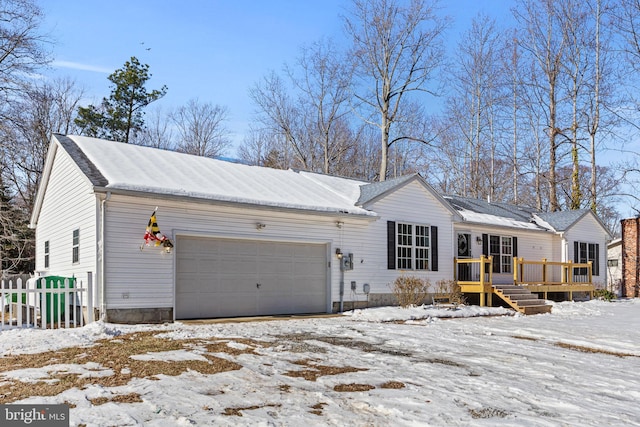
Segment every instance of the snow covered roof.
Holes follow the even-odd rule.
[[[590,209],[550,212],[543,212],[534,208],[498,202],[489,202],[484,200],[451,195],[443,196],[457,210],[465,222],[523,229],[553,232],[563,232],[567,230],[587,215],[592,215],[605,231],[609,233],[606,227],[596,215]]]
[[[558,232],[566,230],[591,211],[587,210],[545,213],[532,208],[457,196],[440,196],[418,173],[376,183],[294,170],[281,170],[235,163],[164,150],[81,136],[56,135],[52,136],[52,143],[40,186],[46,186],[56,148],[61,147],[67,152],[96,189],[105,191],[137,193],[245,204],[256,206],[309,211],[374,218],[379,215],[366,208],[369,204],[416,180],[453,214],[453,219],[465,222],[531,230]],[[30,225],[35,226],[44,193],[39,190]],[[597,221],[606,229],[595,215]]]
[[[294,209],[377,217],[374,212],[359,207],[355,204],[360,196],[360,186],[367,183],[360,181],[292,170],[281,170],[235,163],[164,150],[87,137],[54,135],[54,137],[96,187],[107,190],[145,193],[265,206],[288,209]]]
[[[456,208],[465,222],[498,226],[531,230],[544,231],[548,231],[547,227],[534,221],[534,217],[535,209],[503,203],[495,202],[489,202],[484,200],[451,195],[443,197]]]

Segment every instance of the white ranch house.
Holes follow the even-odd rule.
[[[53,135],[31,222],[36,231],[36,273],[85,279],[89,271],[93,276],[94,305],[104,320],[114,322],[158,322],[197,318],[335,312],[357,306],[394,304],[390,286],[400,274],[427,278],[433,284],[441,280],[458,280],[464,292],[484,305],[505,301],[515,308],[540,304],[511,295],[499,285],[514,284],[543,296],[571,296],[572,291],[592,291],[595,282],[606,283],[606,243],[611,237],[597,217],[588,210],[545,214],[512,206],[455,197],[443,197],[417,174],[373,184],[355,180],[299,171],[269,169],[80,136]],[[148,220],[157,207],[158,228],[174,245],[170,254],[163,246],[141,247]]]

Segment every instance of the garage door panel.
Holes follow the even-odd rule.
[[[258,261],[257,270],[260,275],[290,275],[294,274],[294,270],[295,266],[293,260],[288,260],[284,262],[280,260],[276,259],[259,259]]]
[[[176,318],[198,318],[324,312],[327,305],[327,254],[326,245],[208,238],[178,237],[176,268]]]
[[[258,245],[258,254],[263,256],[267,256],[287,258],[291,258],[295,253],[296,247],[291,245],[291,244],[279,242],[263,242],[268,244]]]
[[[233,240],[229,240],[227,241],[220,241],[223,253],[241,256],[250,256],[255,257],[258,253],[258,248],[253,244],[249,241]]]

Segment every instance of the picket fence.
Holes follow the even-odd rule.
[[[0,284],[0,301],[2,309],[0,324],[0,330],[20,328],[39,328],[44,329],[80,327],[94,321],[92,274],[88,272],[86,284],[77,279],[70,281],[67,277],[63,280],[43,277],[24,281],[19,278],[15,280],[2,280]]]

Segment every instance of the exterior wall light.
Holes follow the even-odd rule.
[[[265,228],[266,226],[266,224],[258,222],[257,224],[256,222],[256,228],[257,230],[261,230]]]

